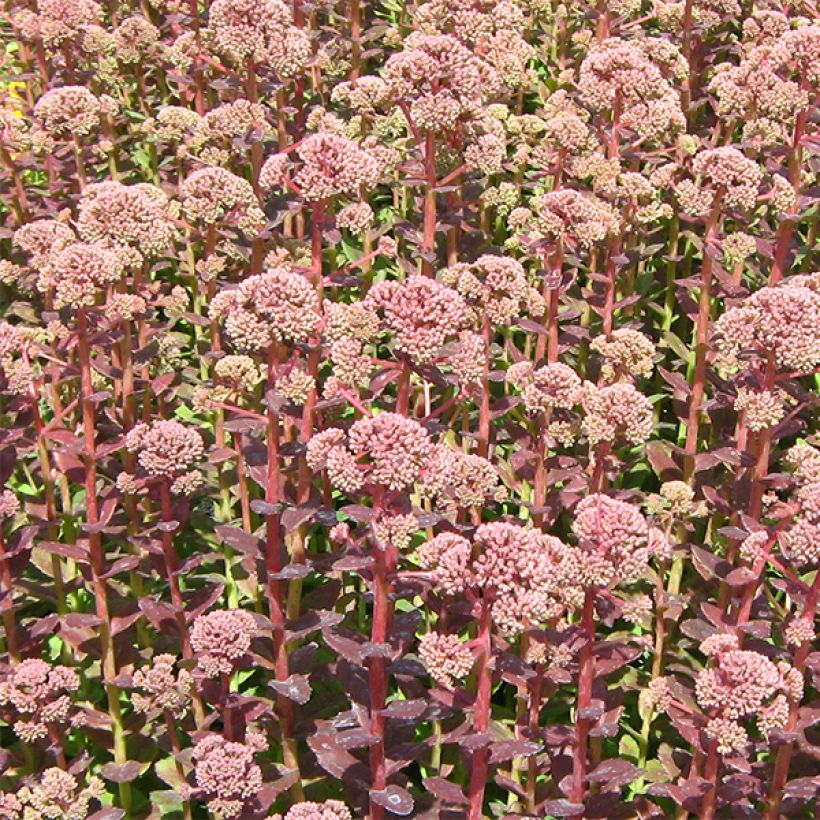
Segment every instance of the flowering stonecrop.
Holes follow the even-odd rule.
[[[816,268],[820,25],[810,0],[561,3],[544,0],[123,0],[8,0],[0,135],[0,818],[276,817],[280,820],[586,817],[807,817],[816,815],[817,609],[820,596],[820,275]]]

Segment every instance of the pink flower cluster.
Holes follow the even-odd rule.
[[[252,746],[237,742],[231,742],[218,735],[210,735],[197,743],[193,751],[195,782],[210,810],[219,818],[232,818],[241,816],[263,785],[262,772],[253,757],[259,750]]]
[[[209,677],[229,674],[233,672],[237,664],[247,653],[251,644],[251,639],[257,628],[255,619],[251,613],[245,610],[234,609],[232,610],[216,610],[197,617],[193,623],[190,635],[191,646],[196,654],[198,667]]]
[[[44,661],[33,658],[22,661],[12,668],[0,684],[0,706],[10,705],[21,718],[13,725],[15,733],[28,742],[48,736],[49,727],[67,723],[71,720],[72,702],[70,695],[79,688],[80,680],[75,670],[61,665],[52,666]]]

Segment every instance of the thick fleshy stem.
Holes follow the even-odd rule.
[[[426,187],[423,210],[423,230],[422,253],[427,256],[432,255],[435,251],[435,239],[437,214],[436,191],[435,135],[433,131],[428,131],[425,136],[424,149],[424,160]],[[433,263],[426,258],[422,259],[422,274],[429,276],[433,276]]]
[[[706,358],[709,339],[713,261],[709,251],[709,246],[718,235],[721,212],[721,196],[717,195],[711,212],[707,221],[704,243],[704,250],[701,271],[701,282],[695,344],[695,360],[692,389],[686,426],[684,480],[691,483],[694,476],[703,400],[705,395],[706,373]]]
[[[386,719],[384,715],[388,689],[387,658],[380,653],[371,657],[368,662],[368,674],[370,701],[370,733],[375,739],[370,748],[371,785],[370,820],[385,820],[385,808],[372,799],[372,792],[382,792],[387,786],[386,757]],[[391,569],[388,565],[389,558],[387,552],[375,543],[372,549],[373,562],[372,569],[373,617],[371,632],[371,643],[375,646],[384,646],[387,642],[388,632],[392,616],[392,609],[389,594],[388,573]],[[379,510],[383,504],[380,492],[374,500],[374,511]]]
[[[281,528],[280,423],[279,416],[269,404],[267,411],[267,430],[266,434],[267,462],[265,493],[265,503],[274,508],[266,512],[265,523],[265,540],[264,581],[272,630],[274,669],[277,680],[285,681],[289,674],[289,667],[285,631],[285,609],[280,574],[282,569],[281,554],[282,543]],[[298,746],[293,736],[293,709],[291,701],[283,695],[278,695],[276,699],[282,738],[283,760],[286,767],[297,772],[297,776],[291,790],[291,795],[297,803],[305,798],[299,774]],[[268,351],[268,384],[271,388],[274,383],[277,360],[277,352],[272,345]]]
[[[479,628],[476,644],[478,655],[476,659],[477,691],[474,706],[473,728],[476,735],[488,732],[491,713],[492,679],[491,652],[491,614],[490,601],[484,596],[480,604]],[[472,767],[469,788],[468,820],[481,820],[483,813],[483,801],[489,766],[490,747],[488,738],[486,743],[475,750],[471,762]]]
[[[180,634],[180,644],[183,656],[187,658],[193,657],[187,629],[184,601],[179,581],[179,572],[178,559],[173,541],[173,525],[179,526],[173,517],[173,508],[168,478],[163,478],[159,483],[161,514],[163,524],[162,531],[162,547],[165,570],[168,582],[178,630]]]
[[[586,791],[586,781],[588,760],[587,755],[588,736],[591,725],[591,718],[584,716],[590,709],[595,666],[594,651],[595,631],[594,618],[595,588],[586,588],[583,606],[581,627],[584,638],[584,642],[579,655],[579,672],[577,702],[575,717],[575,740],[573,748],[573,775],[571,793],[571,802],[579,804],[583,802]]]
[[[788,743],[781,746],[778,750],[764,814],[764,820],[777,820],[780,816],[780,805],[787,780],[794,749],[794,743]],[[820,590],[820,570],[815,575],[812,585],[807,596],[801,617],[805,619],[810,623],[814,624]],[[792,666],[802,674],[806,671],[807,660],[813,644],[812,640],[805,640],[796,651]],[[793,700],[790,705],[790,711],[788,721],[784,728],[785,732],[794,732],[797,727],[799,715],[799,702]]]
[[[80,309],[77,314],[77,345],[81,380],[80,389],[84,451],[86,520],[90,528],[88,535],[91,577],[97,616],[100,620],[98,628],[100,637],[102,670],[113,727],[114,751],[115,762],[119,765],[124,765],[128,758],[120,704],[120,689],[111,682],[118,676],[111,627],[107,585],[105,579],[105,555],[101,535],[97,527],[100,522],[97,489],[96,425],[94,391],[92,376],[88,320],[85,309]],[[128,815],[131,808],[131,789],[129,783],[121,783],[119,787],[120,803]]]
[[[14,663],[20,662],[19,646],[13,604],[14,584],[9,561],[6,555],[6,547],[4,535],[0,527],[0,591],[5,599],[2,616],[5,634],[6,649],[10,660]]]
[[[799,195],[800,189],[802,161],[802,142],[804,137],[810,109],[805,109],[797,114],[788,163],[789,173],[789,180],[793,188],[796,200]],[[776,239],[774,258],[770,275],[769,284],[774,285],[786,274],[788,256],[795,223],[789,218],[781,220]],[[796,201],[794,206],[790,210],[788,215],[793,216],[798,213],[799,206]],[[802,84],[803,90],[808,91],[808,84],[804,78]]]

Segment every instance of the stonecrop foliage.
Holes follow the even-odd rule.
[[[0,813],[1,818],[278,818],[286,820],[546,818],[813,818],[820,785],[815,618],[820,590],[820,278],[816,257],[820,27],[814,0],[604,0],[572,4],[553,0],[5,0],[0,117]]]

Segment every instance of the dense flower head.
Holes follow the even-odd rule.
[[[392,95],[397,98],[410,98],[443,88],[449,89],[455,97],[460,100],[462,107],[472,106],[477,101],[491,97],[500,89],[501,78],[495,68],[486,61],[477,56],[450,34],[425,34],[421,32],[412,32],[404,41],[403,49],[390,56],[384,66],[383,75],[390,87]]]
[[[734,403],[735,410],[745,413],[745,421],[747,428],[755,432],[775,426],[785,416],[785,403],[786,395],[780,391],[770,391],[766,390],[756,391],[740,388]]]
[[[31,658],[22,661],[12,668],[0,684],[0,705],[10,705],[20,718],[14,725],[15,734],[29,742],[47,735],[49,724],[66,724],[71,718],[72,702],[69,694],[79,689],[80,679],[73,669],[60,665],[53,666],[39,659]]]
[[[373,417],[360,419],[353,424],[347,434],[333,427],[314,437],[309,441],[307,456],[309,464],[314,470],[326,465],[331,482],[347,492],[355,492],[365,484],[381,485],[393,490],[404,489],[419,481],[433,454],[433,445],[425,429],[416,421],[395,413],[384,412]]]
[[[613,207],[595,195],[568,188],[536,196],[532,201],[535,229],[547,237],[568,237],[577,241],[583,246],[587,247],[603,240],[618,229],[619,221],[617,214]]]
[[[91,184],[84,190],[80,202],[76,228],[86,242],[102,242],[114,248],[130,247],[146,256],[154,256],[164,252],[175,235],[175,228],[170,218],[170,205],[167,197],[158,187],[144,183],[128,185],[113,181]]]
[[[474,666],[474,655],[469,646],[461,641],[457,635],[431,632],[422,636],[419,643],[419,656],[422,662],[434,680],[447,686],[452,687],[454,679],[464,678]]]
[[[197,743],[193,750],[194,766],[194,777],[198,788],[202,793],[210,811],[220,818],[231,818],[241,816],[247,805],[263,786],[261,769],[254,759],[257,749],[252,746],[237,742],[231,742],[218,735],[210,735]]]
[[[746,718],[754,717],[761,732],[766,736],[773,728],[783,728],[788,717],[788,698],[799,694],[796,690],[803,687],[797,672],[786,664],[777,665],[759,652],[737,649],[715,653],[713,664],[699,673],[695,683],[695,693],[698,705],[711,717],[706,733],[719,741],[719,751],[726,753],[742,749],[749,737],[739,722]]]
[[[564,580],[563,568],[568,549],[559,539],[519,525],[505,522],[495,522],[478,526],[472,541],[453,533],[442,533],[424,544],[418,552],[421,566],[432,572],[438,588],[445,594],[453,594],[472,587],[480,589],[490,602],[493,620],[503,634],[514,635],[530,625],[541,623],[561,612],[561,606],[557,599],[559,587]]]
[[[657,138],[685,130],[685,122],[678,95],[659,67],[647,54],[640,43],[611,38],[593,47],[582,63],[579,72],[578,86],[585,103],[595,110],[607,109],[619,104],[623,123],[645,138]]]
[[[785,285],[761,288],[737,306],[729,309],[716,321],[714,329],[719,350],[733,363],[742,351],[753,351],[759,356],[772,355],[778,368],[806,373],[820,364],[820,335],[818,335],[815,316],[820,315],[820,294],[804,286]]]
[[[156,47],[160,37],[159,29],[148,19],[141,15],[133,15],[122,20],[114,32],[113,36],[117,51],[117,59],[124,63],[135,63],[139,62],[152,52]]]
[[[422,495],[438,501],[443,506],[449,501],[463,507],[483,505],[490,494],[496,491],[499,479],[497,468],[487,459],[476,454],[470,454],[440,443],[435,448],[420,488]]]
[[[195,429],[175,421],[160,420],[147,424],[141,423],[136,426],[126,435],[125,446],[131,452],[137,452],[139,464],[151,476],[171,478],[187,471],[204,455],[204,444],[201,434]]]
[[[214,225],[222,222],[235,223],[244,233],[253,234],[262,228],[265,222],[264,214],[259,205],[250,183],[223,168],[215,167],[200,168],[186,178],[181,187],[181,195],[185,214],[192,220],[209,225]]]
[[[302,274],[283,268],[274,268],[262,274],[245,278],[238,287],[221,291],[211,300],[210,311],[211,318],[223,321],[227,335],[238,348],[250,351],[265,349],[275,342],[304,342],[316,331],[321,317],[318,296],[308,280]]]
[[[641,332],[627,328],[614,329],[608,337],[600,336],[593,340],[591,348],[602,355],[605,359],[604,374],[607,378],[611,378],[626,374],[634,378],[647,378],[651,376],[654,367],[653,360],[655,348],[651,340]]]
[[[371,288],[363,302],[364,306],[380,313],[385,329],[396,335],[396,347],[417,362],[424,363],[443,347],[447,340],[456,335],[464,327],[467,317],[467,306],[462,296],[456,291],[430,278],[414,274],[402,282],[387,280]]]
[[[23,786],[17,793],[17,798],[24,807],[23,815],[25,819],[44,818],[51,820],[85,820],[91,815],[90,809],[92,802],[99,800],[105,794],[105,785],[101,779],[91,776],[84,788],[75,775],[56,767],[52,767],[47,769],[28,785]]]
[[[378,182],[382,169],[377,159],[350,139],[330,133],[317,133],[304,139],[296,149],[299,162],[293,174],[293,182],[307,201],[318,201],[340,195],[357,198],[362,189],[372,188]]]
[[[35,107],[35,114],[42,124],[45,131],[54,136],[69,136],[73,134],[84,137],[99,129],[101,114],[111,111],[110,98],[100,99],[93,94],[84,86],[64,86],[47,91],[38,101]]]
[[[614,583],[633,580],[642,574],[645,569],[649,555],[649,529],[648,522],[637,507],[627,503],[602,494],[594,494],[582,500],[576,508],[572,529],[578,543],[573,557],[579,582],[586,586],[606,586]]]
[[[193,676],[185,669],[177,669],[177,657],[169,654],[161,654],[154,657],[150,663],[135,672],[133,678],[133,686],[143,691],[132,694],[132,702],[137,712],[146,713],[156,710],[166,710],[175,717],[181,717],[187,710],[193,686]]]
[[[103,16],[102,6],[93,0],[37,0],[37,15],[26,21],[29,25],[23,26],[24,34],[32,38],[39,35],[48,47],[54,49],[66,41],[82,35],[84,31],[100,22]]]
[[[779,536],[778,542],[783,552],[796,567],[816,567],[820,562],[820,520],[813,520],[809,517],[799,517],[788,529]]]
[[[13,237],[16,245],[29,255],[32,265],[38,269],[47,266],[52,258],[63,249],[76,241],[76,236],[70,226],[61,221],[43,219],[26,223],[16,230]]]
[[[56,255],[53,261],[53,270],[56,307],[70,306],[76,308],[93,306],[96,302],[100,289],[117,281],[123,274],[121,259],[115,252],[99,244],[76,243],[70,245]]]
[[[216,51],[241,64],[249,60],[270,65],[280,77],[292,77],[299,73],[307,63],[311,55],[310,43],[304,32],[293,25],[290,6],[281,0],[216,0],[210,5],[208,32]]]
[[[552,409],[570,410],[578,403],[582,395],[582,384],[581,380],[572,368],[559,362],[555,362],[533,370],[526,382],[523,393],[525,405],[530,412],[541,411],[548,411]]]
[[[651,402],[648,397],[636,389],[631,383],[622,382],[600,388],[589,382],[584,384],[581,400],[585,413],[582,423],[582,428],[591,445],[604,441],[612,442],[622,439],[631,444],[641,444],[648,440],[654,429],[654,422]]]
[[[468,303],[473,323],[479,325],[484,314],[493,325],[509,324],[518,317],[529,296],[529,284],[522,264],[515,259],[499,256],[484,254],[471,264],[459,263],[444,270],[440,276],[442,282],[460,293]]]
[[[193,623],[190,635],[191,646],[195,652],[198,666],[207,676],[212,677],[233,672],[237,663],[249,650],[252,636],[256,629],[256,621],[249,611],[238,609],[216,610],[197,617]]]
[[[714,193],[720,195],[722,203],[729,207],[747,210],[753,209],[756,203],[763,173],[757,163],[749,159],[739,150],[731,145],[718,148],[704,150],[695,157],[693,163],[693,173],[700,178],[703,185],[709,186]]]

